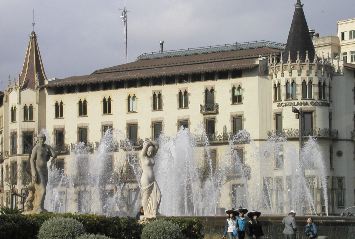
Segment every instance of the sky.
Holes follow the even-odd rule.
[[[135,60],[140,54],[159,50],[159,41],[164,40],[164,50],[172,50],[259,40],[267,40],[286,43],[296,0],[140,0],[0,0],[0,90],[7,86],[9,77],[13,80],[21,71],[27,46],[32,28],[32,13],[35,8],[35,28],[46,74],[48,78],[63,78],[71,76],[91,74],[94,70],[125,63],[124,30],[122,21],[120,17],[122,8],[126,6],[128,10],[128,62]],[[309,27],[316,30],[321,36],[330,35],[336,35],[337,27],[337,21],[342,19],[355,18],[355,0],[303,0],[304,8]]]

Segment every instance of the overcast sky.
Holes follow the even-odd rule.
[[[127,5],[128,11],[128,60],[133,61],[140,54],[159,50],[159,41],[164,40],[166,50],[260,40],[269,40],[279,42],[286,42],[296,0],[140,0],[0,0],[0,88],[7,84],[9,74],[12,79],[20,73],[32,26],[32,9],[35,9],[36,31],[43,62],[48,78],[63,78],[68,76],[89,74],[98,69],[124,63],[124,41],[123,24],[120,18],[120,9]],[[314,29],[322,35],[336,35],[336,21],[342,19],[355,18],[355,0],[302,0],[309,27]]]

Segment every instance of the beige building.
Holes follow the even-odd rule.
[[[134,62],[98,70],[89,75],[47,80],[37,42],[36,34],[32,32],[26,54],[22,72],[16,84],[10,85],[5,89],[0,110],[0,135],[2,155],[0,205],[21,206],[21,196],[25,191],[30,179],[26,171],[29,153],[34,143],[34,138],[39,131],[45,128],[50,142],[59,154],[56,167],[67,173],[71,170],[72,155],[78,142],[83,142],[94,155],[97,151],[99,143],[106,130],[112,128],[118,131],[131,142],[135,151],[139,152],[143,138],[155,139],[161,134],[174,136],[181,126],[194,130],[203,125],[208,138],[212,161],[215,169],[230,147],[229,137],[244,129],[249,132],[253,143],[241,142],[232,146],[237,151],[242,164],[251,168],[252,177],[246,182],[235,176],[225,182],[222,186],[218,207],[225,208],[242,204],[248,198],[236,199],[237,195],[245,193],[245,188],[254,188],[257,192],[268,188],[268,195],[265,205],[251,204],[278,213],[283,213],[291,209],[284,203],[289,185],[287,175],[292,174],[283,164],[283,155],[287,156],[286,152],[278,152],[272,160],[254,161],[255,147],[261,148],[271,134],[283,135],[288,139],[284,147],[299,147],[298,137],[301,130],[304,143],[309,135],[316,137],[325,165],[328,182],[329,214],[339,214],[347,207],[355,205],[354,116],[355,64],[345,63],[338,56],[347,52],[348,60],[355,49],[351,31],[354,20],[338,21],[338,37],[314,38],[310,36],[302,5],[297,1],[294,17],[286,45],[270,42],[259,42],[175,51],[166,51],[142,55]],[[313,185],[310,193],[313,198],[316,212],[321,214],[326,209],[317,173],[311,169],[305,172],[307,183]],[[110,154],[109,170],[117,170],[121,158],[128,152],[126,146],[120,143]],[[292,105],[301,109],[302,127],[299,131],[299,122],[292,110]],[[85,187],[79,187],[70,193],[76,195],[73,201],[78,202]],[[67,210],[85,212],[82,205],[73,202]],[[129,191],[137,191],[137,183],[131,179]],[[117,189],[109,184],[105,189],[109,194]],[[204,147],[197,147],[200,159],[204,153]],[[278,155],[282,155],[282,164]]]

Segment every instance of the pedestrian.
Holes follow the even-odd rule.
[[[305,227],[305,233],[307,237],[308,238],[312,239],[317,238],[317,228],[313,221],[313,220],[310,216],[307,220],[307,225]]]
[[[141,206],[139,211],[136,215],[136,220],[143,220],[144,218],[144,211],[143,206]]]
[[[285,239],[294,239],[296,238],[296,234],[297,228],[295,218],[296,212],[293,210],[291,210],[287,216],[283,218],[282,223],[284,224],[284,228],[283,233],[285,235]]]
[[[260,216],[261,214],[262,213],[254,210],[250,212],[247,215],[250,220],[249,219],[248,225],[249,237],[252,238],[259,239],[263,238],[264,234],[262,228],[262,226],[258,219]]]
[[[243,239],[245,238],[245,234],[247,223],[247,219],[246,221],[245,214],[249,211],[245,208],[240,207],[238,210],[239,214],[239,217],[237,217],[237,227],[238,237],[239,239]]]
[[[233,208],[225,211],[228,216],[227,217],[224,230],[223,238],[234,239],[236,239],[237,234],[236,223],[236,219],[237,211]]]

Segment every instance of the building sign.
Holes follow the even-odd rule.
[[[330,105],[330,103],[329,102],[319,101],[300,101],[296,102],[283,102],[277,103],[277,107],[282,107],[305,106],[320,106],[329,107]]]

